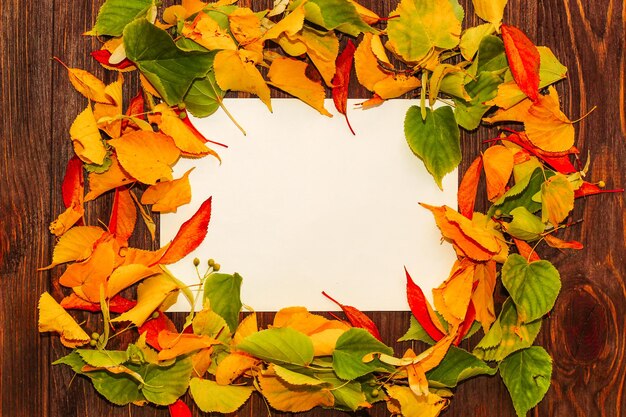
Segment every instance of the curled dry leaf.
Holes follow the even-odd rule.
[[[142,195],[141,199],[141,203],[147,205],[152,205],[151,211],[166,213],[171,212],[176,212],[178,207],[187,204],[191,201],[191,190],[188,177],[193,168],[185,173],[181,178],[170,181],[166,181],[160,182],[147,188]]]
[[[94,115],[90,104],[86,109],[77,116],[70,128],[70,135],[76,155],[83,161],[90,164],[102,165],[107,152]]]
[[[509,149],[501,145],[495,145],[488,148],[484,153],[483,158],[484,168],[487,186],[487,193],[489,201],[495,201],[505,193],[508,182],[513,170],[514,162],[514,155]]]
[[[72,317],[54,299],[49,293],[45,292],[40,297],[38,306],[39,314],[38,328],[40,332],[55,332],[59,333],[61,342],[65,347],[74,348],[88,343],[90,339],[89,335],[80,327]]]

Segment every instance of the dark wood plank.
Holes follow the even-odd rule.
[[[88,69],[100,76],[105,74],[87,55],[98,43],[79,35],[90,26],[102,0],[89,0],[79,4],[7,0],[1,4],[3,26],[0,47],[2,58],[2,128],[0,178],[0,274],[2,278],[0,312],[1,411],[3,416],[167,416],[165,408],[143,407],[121,408],[110,405],[95,393],[91,385],[62,368],[49,369],[49,361],[66,353],[55,338],[37,335],[35,306],[39,295],[61,272],[35,273],[36,268],[48,262],[53,240],[46,233],[47,225],[61,209],[60,183],[71,149],[67,132],[74,117],[87,103],[73,91],[62,68],[48,59],[55,54],[70,65]],[[548,253],[562,274],[563,292],[551,317],[545,322],[538,343],[546,347],[555,359],[553,386],[533,415],[620,416],[624,411],[626,324],[626,306],[623,196],[607,195],[591,197],[572,217],[585,221],[569,230],[568,237],[581,239],[587,247],[581,253]],[[536,43],[550,46],[570,71],[568,80],[558,85],[567,114],[574,118],[598,104],[601,108],[576,126],[583,159],[589,149],[592,155],[590,179],[605,179],[610,187],[623,187],[626,128],[624,2],[609,0],[582,3],[572,0],[510,1],[506,21],[523,29]],[[458,389],[446,416],[515,416],[506,389],[497,377],[473,379]],[[408,313],[372,313],[372,317],[381,327],[384,339],[390,342],[402,334],[408,325]],[[488,129],[463,137],[464,168],[483,147],[481,140],[494,135]],[[241,416],[266,415],[266,404],[257,396],[237,414]],[[89,208],[88,221],[107,220],[109,198]],[[385,14],[394,8],[395,0],[361,2]],[[384,406],[378,406],[357,416],[387,416]],[[464,0],[467,20],[476,23],[470,0]],[[303,415],[314,417],[337,415],[329,411],[315,410]],[[145,236],[135,238],[134,245],[152,245]],[[271,2],[245,1],[255,7]],[[363,90],[353,89],[352,96],[364,96]],[[263,322],[270,322],[272,314],[262,314]],[[395,344],[399,352],[409,345]]]

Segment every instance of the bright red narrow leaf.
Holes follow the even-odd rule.
[[[540,56],[538,50],[531,40],[520,30],[514,26],[502,24],[501,28],[503,41],[508,62],[514,79],[519,88],[533,101],[538,100],[538,94],[540,78],[539,79]]]
[[[62,185],[62,195],[65,208],[69,208],[76,203],[82,200],[84,191],[84,184],[83,163],[77,156],[73,156],[68,162]]]
[[[459,210],[461,214],[471,220],[473,216],[477,191],[483,164],[482,157],[479,155],[472,163],[466,172],[459,186],[457,197]]]
[[[382,341],[379,331],[375,323],[366,315],[362,312],[356,308],[351,306],[341,304],[336,300],[323,291],[322,294],[327,298],[339,306],[343,311],[350,322],[353,326],[367,330],[370,334],[379,340]]]
[[[128,68],[134,65],[133,62],[126,58],[117,64],[111,64],[109,61],[112,54],[107,50],[102,49],[91,52],[91,56],[95,59],[100,63],[108,67],[114,68],[120,70]]]
[[[192,417],[191,411],[190,410],[188,406],[180,399],[179,398],[176,402],[168,406],[170,414],[171,417]]]
[[[582,186],[575,191],[575,198],[586,197],[584,196],[594,195],[602,193],[619,193],[624,192],[624,189],[615,189],[607,190],[600,187],[599,185],[591,183],[585,181]]]
[[[158,316],[155,318],[147,321],[137,329],[140,335],[147,331],[146,338],[146,343],[151,346],[158,351],[162,350],[162,349],[158,342],[158,336],[161,331],[168,330],[173,332],[177,331],[173,323],[162,311],[158,311]]]
[[[84,300],[73,293],[71,295],[64,298],[60,304],[63,308],[67,310],[71,309],[76,310],[80,310],[93,312],[97,312],[101,311],[100,304],[98,303],[94,303]],[[109,310],[114,313],[123,313],[131,309],[137,304],[136,301],[130,300],[118,295],[117,295],[109,300]]]
[[[541,260],[536,251],[529,244],[524,241],[519,239],[513,238],[515,244],[518,250],[519,255],[525,258],[530,262],[538,261]]]
[[[187,221],[183,223],[181,227],[161,259],[153,264],[170,264],[178,261],[190,253],[199,246],[206,236],[211,214],[211,208],[212,196],[205,200],[196,213]]]
[[[464,319],[460,326],[458,334],[456,338],[453,343],[457,347],[463,339],[467,334],[471,328],[475,320],[476,316],[476,310],[473,302],[470,300],[466,314]]]
[[[423,292],[419,286],[415,284],[405,267],[405,272],[407,280],[407,297],[410,308],[414,316],[427,333],[433,340],[438,341],[444,337],[444,333],[439,330],[434,323],[430,315],[426,299]]]
[[[566,152],[554,153],[547,152],[535,146],[531,143],[523,132],[514,132],[503,140],[505,140],[516,144],[520,146],[531,154],[537,157],[559,172],[565,175],[573,173],[578,171],[569,159],[569,155],[580,153],[577,149],[573,147]]]
[[[343,51],[339,55],[336,60],[336,72],[332,80],[333,87],[332,90],[332,95],[335,106],[338,111],[344,115],[349,128],[353,135],[356,135],[350,124],[347,114],[347,106],[348,92],[350,80],[350,75],[352,68],[354,55],[356,48],[352,41],[348,40],[347,44]]]
[[[135,228],[137,217],[137,211],[134,203],[129,191],[126,187],[120,187],[115,190],[114,200],[108,227],[111,234],[115,235],[117,240],[123,244],[127,243]]]

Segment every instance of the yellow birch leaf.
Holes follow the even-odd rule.
[[[336,61],[339,51],[339,41],[334,31],[319,31],[305,26],[297,38],[305,44],[307,49],[307,54],[322,76],[327,86],[332,86],[332,80],[336,71]]]
[[[216,81],[222,90],[232,90],[246,92],[256,94],[271,112],[270,90],[261,74],[255,66],[254,61],[249,60],[250,53],[244,50],[236,51],[225,50],[217,53],[214,62],[214,66]]]
[[[419,79],[415,77],[402,74],[396,74],[394,75],[390,75],[386,78],[378,82],[374,85],[373,90],[377,95],[384,99],[389,99],[396,98],[417,88],[422,84]]]
[[[186,22],[182,30],[183,36],[193,40],[199,44],[210,50],[236,50],[237,46],[234,40],[226,29],[221,28],[218,23],[204,12],[200,12],[192,22]]]
[[[98,173],[90,173],[88,177],[89,191],[85,197],[85,201],[91,201],[106,192],[119,187],[133,183],[136,180],[120,166],[116,156],[112,154],[111,159],[112,163],[108,170],[100,174]]]
[[[188,353],[213,346],[220,343],[217,339],[204,335],[198,335],[194,334],[173,332],[166,330],[161,330],[158,335],[158,343],[162,349],[158,354],[158,359],[162,361],[169,360]]]
[[[38,328],[39,332],[57,332],[60,336],[61,343],[68,348],[74,348],[86,344],[90,341],[90,337],[76,322],[69,313],[64,310],[48,292],[44,292],[39,299],[38,307],[39,313]]]
[[[68,67],[55,57],[55,59],[67,69],[69,80],[76,90],[91,101],[102,103],[111,103],[111,98],[105,93],[105,84],[99,79],[89,72],[81,69]]]
[[[118,138],[121,134],[122,120],[120,116],[122,115],[122,91],[123,79],[120,72],[118,80],[110,84],[105,87],[105,92],[111,99],[112,103],[96,103],[94,106],[94,116],[99,128],[112,138]]]
[[[49,269],[57,265],[72,261],[79,261],[88,258],[91,254],[97,241],[104,235],[105,231],[99,227],[91,226],[77,226],[70,229],[64,234],[61,237],[55,246],[53,253],[52,263],[48,266],[41,269]]]
[[[390,398],[397,402],[401,411],[403,417],[435,417],[439,415],[442,410],[446,407],[448,400],[431,393],[426,396],[417,396],[409,387],[397,385],[386,385],[385,389]]]
[[[485,263],[478,263],[475,265],[474,280],[476,287],[472,295],[472,299],[476,312],[476,320],[481,323],[485,335],[496,318],[493,295],[496,282],[496,261],[489,261]]]
[[[484,168],[486,179],[488,200],[494,201],[500,197],[505,193],[508,182],[513,170],[514,162],[514,155],[509,149],[501,145],[495,145],[490,147],[484,152],[483,157]]]
[[[154,107],[154,111],[160,113],[159,129],[165,134],[171,137],[176,145],[185,156],[203,156],[209,154],[217,156],[215,152],[206,146],[194,133],[167,104],[161,103]]]
[[[252,334],[258,332],[258,325],[256,313],[254,312],[244,318],[239,324],[233,336],[233,343],[235,346]]]
[[[160,182],[147,188],[141,198],[141,203],[147,205],[152,204],[151,211],[158,212],[167,213],[171,212],[175,213],[178,207],[191,202],[191,190],[188,177],[193,168],[188,171],[179,179],[168,181]]]
[[[315,109],[322,114],[326,116],[333,117],[324,107],[324,102],[326,95],[325,89],[321,83],[315,82],[306,76],[307,63],[291,58],[278,58],[273,61],[268,72],[268,77],[271,81],[272,85],[298,98]]]
[[[244,373],[253,367],[257,366],[261,362],[260,360],[242,352],[233,352],[221,359],[216,369],[215,374],[216,382],[221,385],[228,385],[230,384]]]
[[[177,293],[179,289],[177,284],[164,273],[148,278],[140,284],[137,289],[137,305],[130,310],[111,320],[113,322],[118,322],[129,321],[137,326],[141,326],[164,301],[173,293]]]
[[[305,15],[304,7],[304,3],[297,7],[286,16],[280,20],[263,35],[263,40],[274,40],[284,33],[292,36],[298,33],[303,27]]]
[[[317,386],[295,386],[287,384],[274,375],[269,373],[257,375],[261,393],[266,399],[272,408],[281,411],[296,413],[307,411],[317,406],[326,407],[332,407],[334,404],[334,397],[329,389]]]
[[[382,70],[378,63],[378,60],[372,49],[372,40],[374,36],[379,37],[370,33],[365,33],[363,38],[356,50],[354,56],[354,63],[356,74],[360,84],[370,91],[374,92],[374,86],[379,82],[383,80],[389,76],[389,73]]]
[[[473,279],[474,275],[474,263],[466,261],[460,262],[457,261],[452,270],[450,277],[437,288],[433,289],[433,293],[435,308],[444,318],[449,323],[453,326],[461,325],[466,315],[472,292]]]
[[[123,290],[142,280],[160,272],[160,269],[137,263],[137,264],[122,265],[116,268],[111,274],[108,280],[107,289],[107,298],[111,298]]]
[[[93,112],[90,105],[86,109],[77,116],[70,128],[70,136],[73,143],[75,153],[84,162],[98,165],[102,165],[107,153]]]
[[[180,151],[170,137],[158,132],[135,131],[124,135],[119,138],[109,140],[109,144],[115,148],[119,162],[126,171],[135,178],[146,184],[154,184],[160,180],[172,180],[172,171],[171,167],[178,159],[180,155]]]
[[[488,22],[492,23],[498,28],[501,21],[502,21],[504,10],[508,0],[472,0],[474,6],[475,12],[480,18]]]
[[[574,143],[575,131],[572,122],[561,112],[558,94],[555,88],[551,86],[548,89],[549,95],[539,95],[539,100],[530,107],[529,111],[529,117],[524,121],[527,136],[530,141],[539,148],[549,152],[558,152],[565,151],[571,148]]]
[[[294,56],[299,56],[303,55],[307,53],[307,48],[305,44],[301,40],[297,39],[297,36],[292,37],[285,34],[282,34],[275,40],[279,45],[288,55]]]
[[[549,221],[555,228],[565,219],[573,208],[575,195],[572,183],[563,174],[557,173],[542,184],[541,189],[542,217],[543,222]]]

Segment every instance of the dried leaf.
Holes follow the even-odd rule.
[[[152,204],[151,211],[165,213],[172,212],[176,212],[178,207],[187,204],[191,201],[191,190],[188,177],[193,168],[185,173],[182,178],[169,181],[164,181],[148,187],[141,197],[141,203],[147,205]]]
[[[85,201],[89,201],[93,200],[106,192],[116,188],[131,184],[136,181],[136,180],[121,167],[116,156],[111,156],[111,165],[108,170],[102,173],[95,173],[93,172],[88,175],[89,183],[89,191],[85,196]]]
[[[356,49],[351,40],[348,41],[344,49],[337,58],[336,63],[336,72],[331,82],[333,86],[332,91],[332,95],[335,106],[339,113],[344,115],[349,128],[353,135],[356,135],[350,124],[347,114],[347,103],[350,78],[355,51]]]
[[[337,301],[324,292],[322,292],[323,295],[336,304],[341,308],[350,322],[354,327],[362,328],[366,330],[373,336],[378,340],[382,341],[379,330],[376,325],[369,317],[359,310],[354,307],[347,305],[342,304]]]
[[[74,348],[85,344],[89,342],[90,338],[87,334],[76,322],[54,299],[48,292],[44,292],[40,297],[38,305],[39,315],[38,326],[39,332],[56,332],[60,334],[61,343],[68,348]]]
[[[452,327],[458,327],[463,321],[466,315],[472,292],[475,264],[466,259],[456,263],[451,272],[450,277],[439,286],[433,290],[434,304],[436,309]]]
[[[221,385],[229,385],[243,374],[243,373],[256,366],[261,362],[260,360],[242,352],[232,352],[223,358],[219,363],[215,372],[216,382]]]
[[[501,29],[508,62],[515,81],[519,88],[533,101],[537,101],[540,79],[539,75],[540,63],[540,54],[536,47],[521,30],[513,26],[502,24]]]
[[[105,234],[104,230],[98,227],[92,226],[78,226],[70,229],[60,238],[55,247],[53,253],[52,263],[43,269],[49,269],[57,265],[72,261],[79,261],[88,258],[91,254],[97,241]]]
[[[457,201],[460,213],[471,220],[474,210],[478,186],[483,165],[482,156],[478,155],[472,163],[465,173],[459,187],[457,195]]]
[[[111,274],[108,280],[107,291],[107,297],[111,298],[123,290],[144,279],[160,272],[160,269],[156,268],[151,268],[141,264],[129,264],[127,265],[122,265],[116,268]]]
[[[83,161],[90,164],[102,165],[107,154],[95,117],[90,105],[86,109],[77,116],[70,128],[70,135],[76,155]]]
[[[158,354],[158,358],[163,361],[175,358],[195,351],[213,346],[220,343],[218,340],[208,336],[184,333],[173,332],[166,330],[162,330],[158,335],[157,340],[162,350]]]
[[[509,149],[501,145],[495,145],[488,148],[483,155],[483,160],[487,186],[487,193],[489,201],[494,201],[499,198],[505,193],[508,182],[513,170],[514,162],[514,155]]]
[[[330,407],[334,405],[334,397],[329,389],[317,386],[293,386],[282,381],[276,375],[265,373],[257,376],[261,393],[267,400],[271,407],[277,410],[282,411],[295,413],[307,411],[317,406]]]
[[[55,57],[54,59],[66,68],[68,72],[68,76],[71,83],[77,91],[90,100],[101,103],[112,103],[111,98],[105,93],[105,84],[99,79],[89,72],[81,69],[68,67],[59,59]]]
[[[217,156],[215,152],[206,146],[203,141],[198,138],[193,130],[181,119],[177,113],[164,103],[161,103],[154,107],[154,111],[161,114],[160,120],[158,124],[161,131],[165,134],[172,138],[176,146],[186,156],[191,156],[196,157],[210,154]]]
[[[244,50],[235,51],[227,50],[216,53],[214,61],[214,68],[216,80],[221,89],[226,90],[232,90],[246,92],[257,95],[268,108],[271,112],[270,92],[269,88],[258,70],[255,66],[255,58],[254,54]]]
[[[111,320],[113,322],[118,322],[129,321],[137,326],[141,326],[164,301],[172,294],[177,293],[179,289],[178,284],[174,282],[171,278],[164,274],[160,273],[143,281],[138,287],[137,292],[137,305],[127,312]]]
[[[475,264],[474,281],[475,288],[471,297],[476,313],[476,318],[481,324],[484,332],[486,335],[491,325],[496,319],[493,295],[496,282],[496,262],[492,260],[485,263],[479,263]]]
[[[412,279],[405,267],[405,273],[407,281],[407,299],[412,313],[422,327],[433,340],[437,341],[444,337],[445,331],[429,303],[426,299],[421,289]]]
[[[556,228],[568,215],[574,206],[574,191],[572,185],[564,175],[557,173],[542,184],[541,189],[542,215],[542,221],[545,222],[549,220],[552,225]]]

